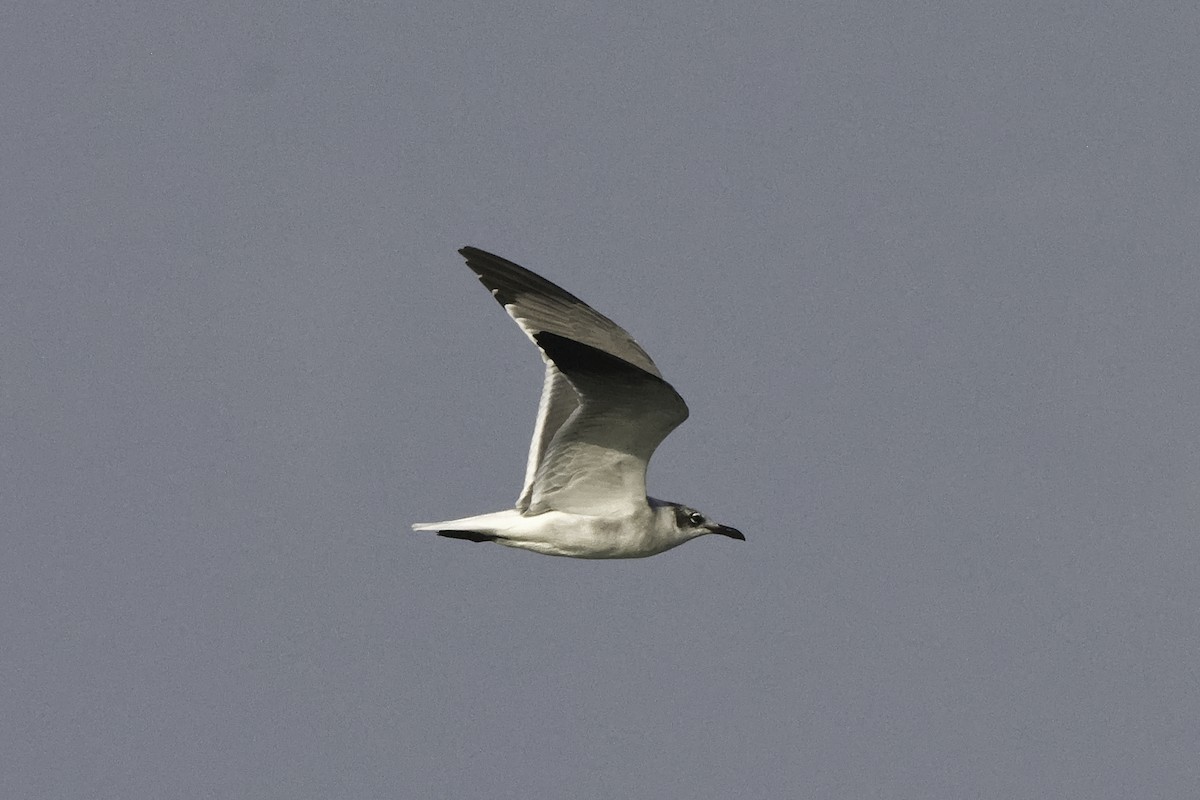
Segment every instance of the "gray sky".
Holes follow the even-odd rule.
[[[0,226],[5,244],[0,347],[4,558],[0,559],[0,750],[7,796],[26,798],[1074,798],[1189,797],[1200,783],[1200,276],[1200,13],[1187,3],[1058,3],[370,3],[19,4],[3,13],[0,53]],[[695,505],[747,533],[747,544],[711,537],[642,562],[579,562],[417,535],[409,523],[496,510],[516,499],[540,384],[538,357],[454,253],[468,242],[518,261],[558,282],[631,330],[690,404],[693,417],[662,446],[649,474],[652,494]]]

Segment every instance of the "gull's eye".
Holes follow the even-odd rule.
[[[694,512],[689,515],[688,519],[691,524],[695,526],[700,526],[706,521],[703,515],[697,512]]]

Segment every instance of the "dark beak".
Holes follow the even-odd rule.
[[[722,525],[716,525],[711,530],[712,533],[721,535],[738,540],[745,541],[745,536],[738,530],[734,528]]]

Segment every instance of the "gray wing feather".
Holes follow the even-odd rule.
[[[661,374],[649,356],[625,330],[561,287],[510,261],[474,247],[464,247],[459,251],[468,265],[530,339],[537,345],[536,333],[549,333],[583,344],[624,361],[659,379]],[[535,480],[553,438],[579,406],[579,395],[539,343],[546,368],[537,421],[528,456],[524,484],[516,506],[521,513],[537,513],[533,498]]]
[[[553,436],[535,473],[527,514],[555,510],[584,514],[602,514],[646,502],[645,476],[648,462],[661,441],[689,416],[686,403],[666,381],[604,351],[545,331],[534,336],[536,342],[578,394],[579,404]]]
[[[621,327],[557,285],[514,263],[473,247],[464,247],[459,251],[468,265],[531,339],[538,332],[548,332],[585,344],[621,359],[657,377],[662,376],[648,354]]]

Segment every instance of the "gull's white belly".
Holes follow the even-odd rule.
[[[659,541],[655,534],[653,513],[648,508],[617,516],[592,516],[553,511],[528,517],[521,517],[503,532],[499,543],[544,554],[581,558],[633,558],[654,555],[672,546],[676,542]]]

